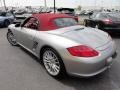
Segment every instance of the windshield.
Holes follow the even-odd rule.
[[[54,20],[55,24],[59,27],[66,27],[70,26],[77,25],[77,23],[75,19],[71,18],[59,18]]]

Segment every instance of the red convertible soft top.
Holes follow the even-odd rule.
[[[40,26],[39,27],[40,31],[45,31],[54,30],[58,28],[60,28],[56,26],[53,20],[57,18],[74,18],[74,17],[64,14],[60,14],[56,13],[58,14],[48,13],[42,13],[40,14],[33,14],[32,17],[34,17],[39,20]]]

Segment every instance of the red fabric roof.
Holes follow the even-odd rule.
[[[41,31],[45,31],[54,30],[58,28],[53,21],[55,18],[72,18],[74,17],[64,14],[59,14],[47,13],[44,13],[40,14],[34,14],[31,16],[37,18],[40,24],[39,29]]]

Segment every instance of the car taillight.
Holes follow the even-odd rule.
[[[71,55],[81,57],[93,57],[98,56],[99,53],[95,50],[87,46],[81,45],[80,46],[76,46],[68,48],[67,49]]]
[[[102,21],[106,24],[112,24],[113,23],[111,19],[105,19]]]

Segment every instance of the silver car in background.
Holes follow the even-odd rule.
[[[11,24],[13,23],[14,19],[13,13],[12,15],[10,12],[0,12],[0,26],[4,27],[2,26],[6,27]]]
[[[42,14],[35,14],[26,19],[22,24],[13,24],[8,27],[8,29],[7,38],[10,43],[10,44],[14,46],[19,45],[23,47],[41,60],[42,60],[43,64],[45,68],[48,73],[49,74],[54,77],[60,77],[65,75],[66,73],[70,75],[88,77],[96,75],[104,71],[109,67],[112,65],[113,60],[116,56],[116,46],[114,42],[111,37],[107,33],[97,29],[82,26],[77,24],[76,19],[75,21],[74,17],[63,14],[56,14],[44,13]]]

